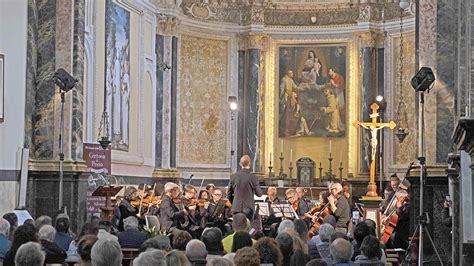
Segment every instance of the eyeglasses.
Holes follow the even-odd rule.
[[[213,194],[213,196],[222,196],[222,194]]]

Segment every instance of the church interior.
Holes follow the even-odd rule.
[[[10,233],[3,237],[19,246],[5,251],[0,222],[0,260],[6,265],[21,265],[21,253],[15,231],[31,222],[37,226],[39,217],[49,217],[49,227],[37,227],[41,241],[51,225],[58,239],[61,217],[67,217],[68,231],[80,235],[85,226],[96,223],[100,231],[107,221],[119,238],[121,264],[148,265],[138,249],[126,249],[120,236],[131,221],[124,213],[138,221],[138,230],[150,239],[163,231],[150,227],[154,218],[161,229],[168,221],[179,229],[204,242],[207,227],[220,228],[223,246],[228,233],[240,231],[235,227],[243,212],[247,218],[249,234],[257,241],[260,234],[279,244],[280,229],[286,220],[293,221],[298,234],[298,221],[303,221],[310,235],[302,237],[304,255],[299,261],[296,249],[289,255],[282,251],[283,261],[268,262],[260,253],[260,263],[278,265],[350,265],[341,263],[363,263],[357,260],[345,261],[332,249],[344,248],[338,239],[332,241],[325,259],[317,241],[314,247],[320,257],[311,256],[312,241],[323,240],[326,209],[335,217],[333,229],[353,244],[351,257],[358,252],[367,259],[369,236],[357,241],[358,224],[371,219],[383,254],[376,257],[381,265],[474,265],[474,93],[472,52],[474,45],[474,2],[465,0],[37,0],[0,0],[0,193],[0,215],[9,222]],[[194,216],[195,224],[187,227],[164,214],[165,197],[177,213]],[[208,260],[206,265],[249,265],[242,262],[243,252],[255,252],[241,248],[224,264]],[[170,257],[180,255],[164,252],[163,265],[205,265],[193,263],[186,247],[187,263],[169,264]],[[204,221],[211,207],[225,220]],[[59,262],[82,266],[81,259],[70,259],[69,255]],[[251,215],[243,207],[251,200]],[[258,242],[253,245],[258,254],[260,245],[272,245]],[[17,224],[11,222],[11,213],[16,213]],[[340,214],[347,204],[348,218]],[[50,254],[42,241],[48,263]],[[169,239],[179,239],[174,232]]]

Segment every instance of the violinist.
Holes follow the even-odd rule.
[[[277,192],[277,188],[272,186],[269,186],[267,190],[267,199],[266,197],[265,202],[274,203],[280,203],[280,199],[278,197]]]
[[[395,226],[393,230],[387,243],[387,248],[402,248],[404,249],[408,247],[409,229],[410,210],[409,195],[406,190],[400,190],[394,194],[396,198],[395,208],[392,212],[396,213],[398,217],[398,221],[395,221]],[[382,224],[384,224],[386,228],[391,215],[382,215]],[[392,220],[390,224],[393,224]]]
[[[317,205],[312,208],[309,212],[305,213],[305,217],[307,218],[311,218],[312,222],[315,223],[317,218],[319,214],[319,212],[321,212],[323,208],[328,207],[328,198],[330,195],[331,194],[327,191],[321,191],[319,194],[319,201]]]
[[[196,212],[196,222],[197,220],[200,226],[202,230],[203,229],[207,226],[206,225],[209,212],[208,211],[210,203],[210,196],[208,191],[206,190],[200,190],[198,198],[198,202]]]
[[[124,231],[123,222],[123,220],[127,218],[128,217],[132,216],[136,217],[138,212],[138,210],[130,203],[133,201],[138,201],[139,199],[138,194],[139,194],[138,190],[134,187],[133,186],[129,186],[125,189],[123,201],[122,199],[119,206],[120,217],[119,221],[118,228],[120,231]]]
[[[302,213],[307,213],[310,209],[310,207],[306,198],[305,199],[305,195],[306,189],[305,189],[301,187],[297,187],[296,190],[298,196],[299,204],[299,209],[300,209]]]
[[[297,193],[295,189],[288,189],[285,194],[288,202],[292,207],[296,213],[299,217],[304,217],[304,215],[306,212],[300,208],[300,201],[298,197]]]
[[[171,182],[165,184],[164,190],[164,194],[162,197],[160,207],[160,221],[162,229],[167,230],[177,228],[179,229],[180,225],[180,220],[187,216],[188,212],[184,209],[178,208],[177,203],[181,197],[181,191],[178,185]]]
[[[231,216],[231,212],[230,208],[227,203],[228,201],[227,199],[223,199],[223,194],[221,189],[216,187],[213,192],[212,197],[208,209],[208,216],[207,223],[220,228],[224,235],[229,231],[230,224],[229,223],[229,219]]]
[[[348,224],[350,220],[350,207],[346,197],[343,194],[343,186],[339,183],[333,183],[330,187],[331,194],[328,198],[329,204],[332,214],[336,219],[336,226],[335,230],[340,232],[347,233]]]

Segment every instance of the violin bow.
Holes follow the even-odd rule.
[[[411,170],[414,163],[415,162],[411,162],[408,167],[408,169],[403,179],[404,180],[401,180],[399,185],[398,187],[386,208],[383,214],[386,215],[388,210],[389,210],[391,205],[393,204],[394,200],[396,197],[396,193],[399,192],[400,188],[400,185],[402,185],[404,181],[405,181],[407,176],[409,176]]]
[[[156,183],[154,183],[153,190],[151,198],[151,202],[149,204],[147,211],[147,216],[149,213],[151,205],[150,207],[151,203],[152,204],[154,196],[155,196]]]

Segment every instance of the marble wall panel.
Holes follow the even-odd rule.
[[[85,0],[76,0],[74,3],[74,29],[73,52],[73,75],[79,80],[78,84],[72,92],[72,111],[71,146],[71,158],[76,160],[82,158],[83,128],[83,114],[84,94],[83,88],[84,66],[85,48],[84,44],[85,24]]]
[[[246,89],[245,94],[245,107],[244,112],[246,129],[245,130],[245,137],[244,141],[245,145],[244,149],[244,153],[248,154],[252,160],[253,171],[259,169],[259,124],[260,111],[259,107],[260,97],[259,89],[260,75],[260,49],[249,49],[248,52]]]
[[[163,129],[163,70],[158,68],[156,70],[157,79],[156,86],[156,116],[155,127],[156,131],[155,136],[156,139],[155,144],[155,168],[162,168],[162,157]],[[163,62],[164,56],[164,35],[156,35],[155,49],[156,55],[156,62]]]
[[[33,158],[34,152],[34,146],[32,142],[34,125],[33,120],[33,115],[35,103],[36,89],[37,58],[38,54],[37,53],[38,45],[37,41],[38,27],[38,9],[34,0],[29,0],[28,3],[27,41],[27,62],[26,77],[25,122],[25,127],[24,146],[30,149],[30,157]]]
[[[178,166],[185,165],[208,164],[225,164],[228,150],[227,143],[227,113],[228,42],[223,40],[214,40],[186,35],[182,35],[181,42],[179,72],[179,92],[177,100],[178,105],[177,116],[177,152]]]

